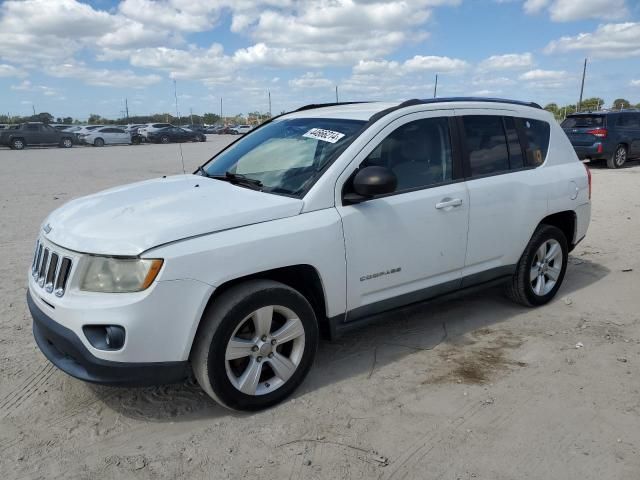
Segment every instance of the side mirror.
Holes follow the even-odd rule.
[[[350,204],[359,203],[375,196],[395,192],[397,185],[397,177],[391,170],[385,167],[375,166],[370,166],[362,169],[355,175],[352,181],[353,193],[348,193],[344,195],[345,204]]]

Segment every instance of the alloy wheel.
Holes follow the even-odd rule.
[[[626,162],[626,158],[627,154],[626,150],[624,147],[620,147],[616,150],[615,157],[615,162],[617,167],[621,167]]]
[[[227,344],[225,355],[225,365],[228,378],[233,386],[242,393],[253,396],[271,393],[286,383],[296,371],[302,360],[305,347],[305,330],[302,322],[293,311],[283,306],[272,305],[260,308],[243,319],[234,331]]]
[[[561,245],[556,239],[549,239],[543,243],[536,252],[530,270],[530,281],[532,289],[535,295],[540,296],[545,296],[554,288],[562,271],[563,261],[563,254]]]

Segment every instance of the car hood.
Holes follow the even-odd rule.
[[[260,192],[221,181],[194,175],[182,175],[140,182],[111,189],[71,201],[50,214],[43,224],[43,232],[50,241],[68,249],[86,253],[123,256],[135,256],[155,246],[195,236],[292,216],[299,214],[303,205],[302,200]]]

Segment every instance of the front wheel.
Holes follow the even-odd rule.
[[[168,144],[170,140],[171,139],[167,136],[163,136],[160,138],[160,142],[163,144]]]
[[[316,352],[318,340],[318,327],[314,311],[307,299],[294,289],[278,282],[267,280],[253,280],[233,287],[221,295],[205,313],[201,321],[191,355],[191,362],[195,376],[201,386],[214,400],[231,409],[252,411],[267,408],[278,403],[287,397],[302,383],[312,364]]]
[[[105,143],[103,139],[101,138],[96,138],[94,142],[94,146],[99,147],[103,147]]]
[[[613,169],[617,168],[621,168],[625,163],[627,159],[627,147],[623,145],[618,145],[613,155],[607,159],[607,167]]]
[[[20,138],[16,138],[11,141],[11,148],[16,150],[20,150],[24,149],[26,145],[24,140]]]
[[[60,146],[64,148],[71,148],[73,145],[73,141],[69,138],[66,137],[61,140]]]
[[[548,303],[556,294],[563,280],[566,271],[568,260],[568,251],[567,240],[563,232],[556,227],[542,224],[537,228],[517,265],[516,272],[507,287],[507,295],[516,302],[526,306],[538,306]]]

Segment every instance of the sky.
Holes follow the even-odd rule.
[[[269,92],[274,115],[309,103],[334,102],[336,85],[340,101],[373,100],[402,100],[433,97],[434,78],[438,74],[438,96],[491,96],[547,103],[577,103],[584,57],[589,59],[584,97],[599,96],[608,104],[621,97],[640,104],[640,0],[131,0],[5,0],[0,2],[0,113],[15,115],[48,112],[55,116],[85,119],[93,112],[112,119],[121,116],[127,98],[130,114],[175,113],[174,80],[181,114],[219,113],[221,97],[223,116],[269,110]]]

